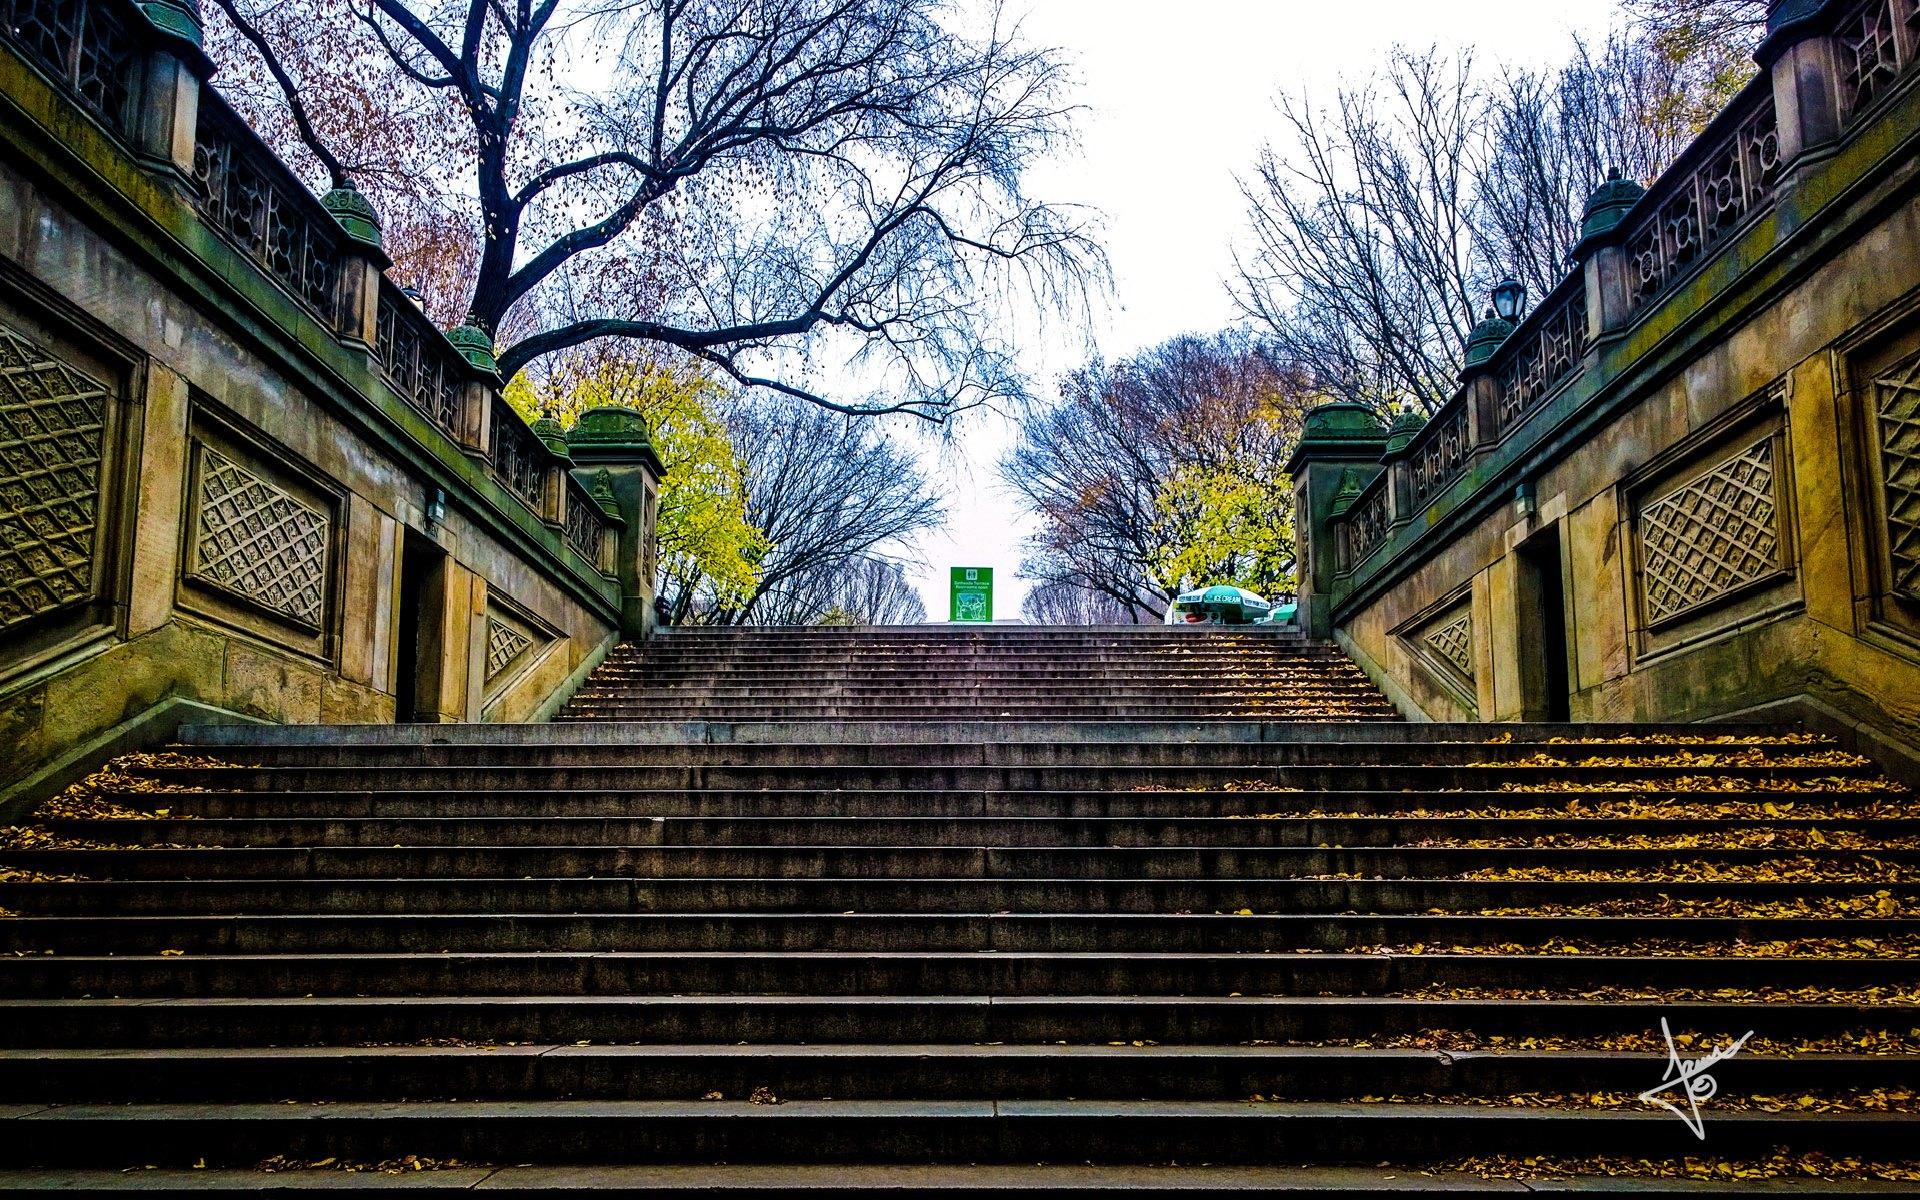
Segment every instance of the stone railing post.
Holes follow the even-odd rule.
[[[1333,402],[1310,409],[1286,467],[1295,492],[1296,572],[1299,621],[1308,638],[1325,639],[1332,635],[1331,613],[1335,583],[1341,568],[1335,520],[1335,499],[1352,468],[1377,469],[1389,435],[1369,408],[1356,402]]]
[[[457,423],[455,438],[464,451],[484,461],[491,457],[495,399],[503,387],[494,357],[492,337],[470,319],[446,333],[447,338],[473,371],[463,390],[461,419]]]
[[[1409,452],[1414,441],[1424,426],[1424,421],[1409,409],[1403,409],[1396,417],[1389,430],[1381,458],[1382,465],[1388,473],[1389,510],[1395,525],[1409,519],[1415,506],[1414,499],[1413,463]]]
[[[566,507],[570,500],[567,478],[575,466],[564,430],[556,418],[548,412],[532,423],[532,432],[553,457],[544,476],[544,494],[541,509],[543,517],[548,523],[564,530],[566,519]]]
[[[335,323],[342,340],[372,354],[378,339],[380,287],[384,271],[391,261],[383,251],[381,226],[375,210],[365,196],[350,184],[327,192],[320,201],[346,234],[347,242],[340,269]]]
[[[1838,5],[1830,0],[1768,0],[1767,34],[1754,56],[1762,71],[1768,73],[1773,89],[1779,160],[1791,175],[1796,159],[1829,143],[1839,136],[1843,119],[1830,18]]]
[[[1627,258],[1623,243],[1625,218],[1646,192],[1636,181],[1624,179],[1615,168],[1607,181],[1590,196],[1584,211],[1581,239],[1572,253],[1584,275],[1587,320],[1586,343],[1591,354],[1602,341],[1624,328],[1631,316]]]
[[[1480,453],[1497,443],[1505,431],[1501,425],[1499,410],[1499,387],[1492,370],[1492,361],[1496,353],[1512,333],[1515,327],[1489,309],[1483,318],[1470,332],[1465,346],[1460,381],[1469,415],[1469,438],[1474,453]]]
[[[152,43],[142,81],[137,122],[134,131],[140,156],[156,168],[171,172],[182,187],[190,185],[195,173],[195,148],[201,85],[214,69],[203,49],[202,23],[196,0],[140,0],[135,6],[146,20]]]
[[[647,638],[654,624],[654,561],[659,486],[666,472],[653,447],[644,415],[628,407],[606,406],[587,410],[564,437],[577,471],[606,512],[619,518],[611,540],[615,543],[610,571],[621,584],[621,634],[630,641]]]

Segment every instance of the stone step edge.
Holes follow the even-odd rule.
[[[358,743],[400,745],[518,743],[522,744],[615,745],[641,738],[661,742],[794,742],[846,742],[854,732],[884,741],[993,743],[1051,737],[1061,741],[1138,741],[1147,739],[1201,743],[1232,741],[1345,741],[1357,734],[1385,743],[1412,744],[1435,742],[1488,743],[1505,733],[1521,742],[1556,737],[1626,737],[1675,734],[1740,737],[1770,736],[1791,730],[1780,724],[1607,724],[1327,722],[1323,721],[1277,722],[1245,718],[1206,721],[1101,719],[1055,722],[1045,721],[954,720],[938,731],[927,721],[902,722],[903,732],[922,736],[901,739],[881,721],[818,720],[712,721],[696,719],[568,724],[262,725],[182,725],[176,739],[181,747]],[[804,738],[784,737],[797,731],[812,735]]]

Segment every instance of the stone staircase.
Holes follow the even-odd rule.
[[[1,842],[0,1187],[474,1186],[528,1195],[598,1186],[714,1194],[797,1187],[995,1192],[1521,1190],[1631,1175],[1653,1193],[1775,1174],[1822,1192],[1911,1177],[1920,1027],[1920,812],[1869,764],[1794,731],[1729,727],[1404,725],[1327,649],[1226,630],[678,633],[609,660],[558,726],[198,729],[173,753],[123,762]],[[1699,1105],[1704,1143],[1673,1113],[1636,1098],[1669,1070],[1663,1019],[1689,1059],[1753,1033]]]
[[[906,627],[873,629],[684,629],[616,649],[564,711],[564,720],[630,720],[993,719],[1210,719],[1251,716],[1271,720],[1395,720],[1398,714],[1349,659],[1332,647],[1304,643],[1295,628],[1125,627],[1079,629]]]

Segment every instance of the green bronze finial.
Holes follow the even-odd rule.
[[[342,186],[327,192],[321,199],[322,206],[332,215],[349,237],[359,243],[378,249],[382,247],[382,227],[377,213],[369,201],[349,180]]]
[[[197,0],[138,0],[138,7],[150,25],[163,35],[198,48],[203,46],[203,28]]]
[[[1357,471],[1349,467],[1343,472],[1340,485],[1331,499],[1329,509],[1331,515],[1338,516],[1350,509],[1363,490]]]
[[[531,431],[558,457],[572,460],[565,432],[553,409],[549,407],[543,411],[541,416],[531,424]]]
[[[617,499],[613,491],[610,473],[604,467],[594,475],[589,494],[599,505],[605,515],[617,521],[622,520]]]
[[[1406,449],[1425,426],[1425,420],[1409,407],[1404,407],[1399,412],[1389,430],[1386,451],[1388,455],[1398,454]]]
[[[493,351],[493,340],[473,315],[469,314],[465,322],[447,332],[447,339],[470,365],[497,374],[497,365]]]
[[[1500,318],[1489,307],[1484,317],[1471,331],[1466,343],[1464,366],[1469,369],[1484,365],[1512,333],[1514,326],[1509,322]]]
[[[1589,242],[1610,232],[1620,225],[1628,213],[1646,193],[1637,182],[1623,178],[1618,167],[1609,170],[1608,180],[1592,193],[1584,209],[1581,233],[1581,247],[1576,247],[1576,253]]]

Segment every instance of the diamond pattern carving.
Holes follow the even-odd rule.
[[[0,325],[0,629],[93,595],[98,501],[108,395],[105,387],[17,332]]]
[[[1646,506],[1639,515],[1638,532],[1642,548],[1643,578],[1649,622],[1656,622],[1688,611],[1777,570],[1779,551],[1773,460],[1773,441],[1771,436],[1726,459],[1679,488]]]
[[[328,514],[301,501],[209,447],[202,444],[194,577],[236,594],[305,626],[320,628],[326,599],[331,519]]]
[[[1880,431],[1885,514],[1893,592],[1920,601],[1920,356],[1914,356],[1874,381],[1874,397]]]
[[[532,643],[533,639],[522,631],[492,615],[488,615],[486,677],[489,683],[506,670]]]
[[[1470,680],[1474,678],[1472,627],[1470,611],[1464,609],[1425,632],[1422,639],[1428,648]]]

